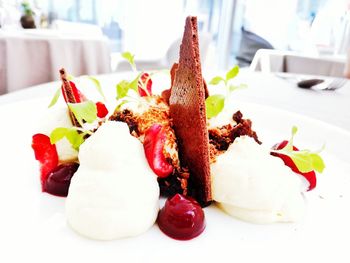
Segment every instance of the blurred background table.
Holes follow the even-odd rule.
[[[237,99],[238,102],[244,102],[260,104],[292,112],[319,120],[346,130],[350,132],[350,87],[349,82],[346,86],[334,91],[323,91],[307,90],[299,88],[294,84],[273,74],[269,74],[258,72],[252,72],[247,69],[243,69],[236,79],[237,83],[244,83],[248,85],[248,88],[236,91],[233,95],[233,99]],[[30,99],[41,98],[47,98],[48,105],[55,91],[60,84],[59,82],[52,82],[33,87],[6,95],[0,96],[0,106],[9,103],[19,102]],[[116,83],[123,79],[127,79],[134,75],[129,72],[97,76],[101,83],[102,87],[115,87]],[[115,88],[105,88],[104,90],[108,98],[115,99]],[[203,75],[209,80],[215,72],[204,72]],[[169,78],[165,74],[164,78]],[[162,85],[161,88],[167,88]]]
[[[111,72],[110,59],[110,52],[107,39],[102,36],[98,37],[64,35],[55,30],[32,29],[34,30],[4,31],[0,31],[0,94],[14,91],[31,86],[59,79],[58,69],[64,66],[71,75],[93,75]]]

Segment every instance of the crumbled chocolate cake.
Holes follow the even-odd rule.
[[[189,194],[189,173],[187,168],[181,165],[178,156],[178,152],[177,141],[174,133],[171,119],[169,115],[169,106],[165,103],[164,99],[159,96],[150,96],[148,97],[144,97],[144,102],[149,104],[146,111],[134,113],[131,109],[116,110],[108,120],[125,122],[128,126],[131,134],[143,143],[145,133],[153,124],[158,123],[164,127],[167,138],[163,152],[166,159],[174,168],[173,173],[165,178],[158,178],[160,188],[162,196],[171,196],[177,193],[185,195]]]
[[[176,71],[174,82],[171,88],[171,95],[169,100],[170,110],[170,115],[173,120],[174,128],[178,142],[180,159],[182,164],[188,167],[191,175],[190,179],[193,184],[193,194],[197,201],[203,205],[208,205],[212,201],[210,172],[209,155],[209,138],[206,123],[205,100],[205,88],[202,76],[199,49],[197,26],[197,18],[189,16],[186,20],[185,29],[180,50],[180,56],[178,68]]]
[[[252,130],[252,125],[251,120],[247,119],[243,119],[243,115],[240,111],[236,111],[238,112],[234,113],[232,118],[236,125],[228,124],[221,127],[213,128],[209,129],[209,142],[211,146],[210,151],[210,159],[211,163],[215,162],[216,156],[226,151],[231,144],[235,141],[235,139],[241,136],[249,136],[253,138],[257,143],[261,144],[257,136],[256,132]]]

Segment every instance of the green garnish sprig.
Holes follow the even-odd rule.
[[[291,138],[288,143],[285,147],[279,150],[271,150],[271,152],[288,156],[292,159],[294,163],[301,173],[306,173],[314,170],[320,173],[322,173],[323,172],[325,168],[325,164],[322,158],[319,154],[324,148],[326,146],[323,146],[320,150],[316,151],[311,151],[306,149],[297,151],[293,150],[293,145],[294,137],[298,130],[296,126],[292,126],[292,133]]]
[[[161,70],[149,73],[147,79],[140,81],[140,79],[144,72],[138,73],[134,79],[130,80],[122,80],[116,84],[116,94],[117,94],[116,98],[118,102],[116,109],[117,110],[126,103],[131,102],[135,102],[140,104],[143,103],[147,103],[147,101],[141,100],[141,96],[140,96],[138,91],[139,85],[149,97],[149,92],[147,89],[147,84],[155,74],[161,73],[165,73],[170,74],[170,70]],[[120,54],[130,65],[134,73],[137,73],[137,67],[134,60],[135,56],[131,52],[127,51]],[[136,96],[131,96],[128,91],[132,91]]]
[[[70,143],[74,149],[78,151],[81,144],[85,141],[85,137],[87,134],[91,134],[91,132],[90,131],[86,132],[87,131],[83,132],[74,127],[70,128],[60,127],[58,127],[51,132],[50,137],[51,144],[54,144],[61,140],[61,139],[66,138]]]
[[[227,100],[232,92],[236,90],[245,88],[248,86],[244,84],[236,85],[231,84],[231,80],[233,79],[238,75],[239,71],[239,67],[237,65],[232,68],[226,73],[225,77],[219,76],[213,77],[209,83],[209,85],[217,85],[221,83],[223,83],[226,90],[226,95],[219,94],[215,94],[210,96],[206,99],[206,110],[207,118],[212,118],[218,115],[224,108],[226,100]]]
[[[130,82],[126,81],[122,81],[117,84],[117,98],[121,96],[123,97],[127,96],[123,94],[125,94],[125,91],[127,95],[128,90],[131,89],[136,90],[134,91],[138,92],[138,84],[140,84],[140,86],[148,96],[150,95],[147,89],[148,80],[149,82],[153,74],[151,73],[145,81],[139,81],[141,76],[143,75],[143,72],[140,72],[135,79]],[[121,54],[121,55],[130,65],[133,71],[133,72],[137,72],[137,69],[135,61],[135,55],[128,51],[126,51]],[[120,83],[122,87],[123,85],[123,90],[119,90],[121,91],[121,95],[118,94],[118,86]]]
[[[85,102],[77,103],[67,103],[68,107],[70,110],[74,115],[81,127],[85,126],[84,125],[84,122],[90,123],[90,124],[96,121],[98,117],[97,116],[97,107],[95,103],[91,101],[83,101]]]
[[[65,127],[60,127],[56,128],[51,132],[50,136],[50,140],[52,144],[54,144],[64,138],[68,140],[74,149],[78,151],[80,146],[85,140],[85,136],[93,133],[92,131],[84,127],[84,123],[94,123],[98,119],[97,114],[97,108],[95,103],[91,101],[87,101],[79,103],[69,103],[67,104],[71,112],[72,112],[82,128],[78,127],[73,127],[69,128]]]

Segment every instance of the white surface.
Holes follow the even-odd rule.
[[[0,141],[0,172],[2,187],[0,194],[1,215],[0,220],[0,262],[49,262],[143,262],[187,262],[191,260],[197,262],[216,262],[222,258],[226,262],[315,262],[349,262],[348,244],[350,243],[350,179],[349,174],[350,170],[348,150],[350,146],[350,136],[348,132],[305,117],[267,107],[247,103],[235,104],[246,116],[250,116],[260,137],[268,146],[289,137],[291,125],[296,125],[300,128],[294,144],[304,148],[318,148],[326,141],[326,149],[323,154],[327,167],[325,173],[318,176],[318,187],[312,192],[306,194],[307,212],[305,219],[298,224],[255,225],[234,219],[220,211],[214,206],[205,209],[207,228],[201,236],[189,242],[180,242],[171,239],[162,234],[156,225],[145,234],[138,237],[106,242],[91,241],[75,234],[66,224],[64,213],[64,198],[51,196],[40,191],[38,166],[34,159],[30,144],[36,122],[49,103],[50,97],[5,105],[0,108],[0,119],[7,125],[2,127]]]
[[[110,53],[108,43],[105,38],[89,38],[81,36],[63,36],[59,31],[32,30],[24,31],[4,31],[0,32],[0,94],[25,88],[29,86],[60,79],[58,69],[65,67],[68,73],[74,75],[110,73],[110,65]]]

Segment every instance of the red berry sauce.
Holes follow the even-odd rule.
[[[164,206],[160,211],[157,220],[159,228],[167,235],[172,238],[179,240],[189,240],[195,238],[203,232],[205,228],[205,217],[204,212],[200,205],[193,199],[179,194],[177,194],[171,198],[168,198]]]
[[[48,175],[47,179],[43,184],[43,191],[47,192],[54,195],[59,196],[66,197],[68,194],[68,192],[71,180],[74,174],[77,170],[79,166],[79,164],[74,162],[72,163],[65,163],[58,166]]]

